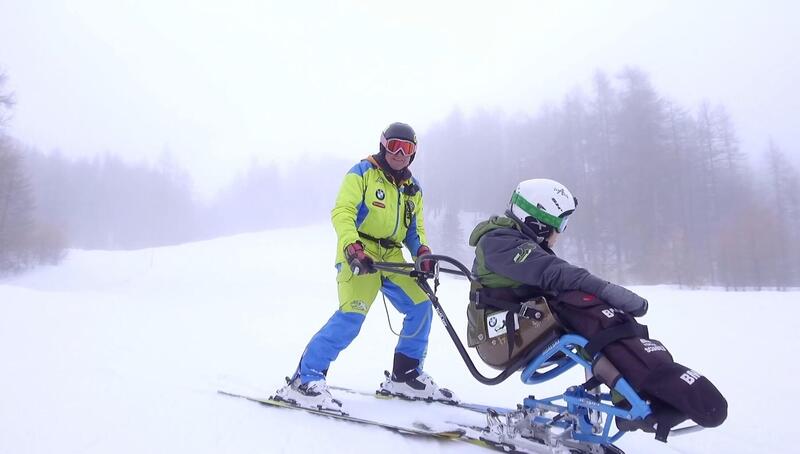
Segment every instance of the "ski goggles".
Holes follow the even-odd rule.
[[[416,144],[410,141],[401,139],[387,139],[382,136],[381,139],[381,143],[387,151],[389,153],[395,155],[401,153],[405,156],[411,156],[415,153],[416,149]]]
[[[569,215],[568,215],[561,218],[560,217],[561,221],[559,228],[558,226],[557,231],[562,234],[565,230],[567,226],[569,218]]]

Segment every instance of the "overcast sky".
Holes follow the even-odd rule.
[[[380,131],[389,121],[407,121],[418,130],[424,151],[424,130],[456,108],[469,112],[477,108],[534,114],[544,101],[557,101],[574,86],[587,84],[596,68],[615,73],[626,65],[635,65],[649,73],[658,91],[693,109],[704,99],[724,104],[732,115],[746,151],[760,151],[771,136],[790,154],[800,154],[800,51],[800,9],[794,1],[441,1],[342,1],[148,0],[126,1],[96,0],[0,0],[0,66],[9,78],[6,88],[14,92],[18,103],[8,133],[43,151],[58,149],[67,156],[87,156],[109,150],[134,160],[153,159],[167,149],[192,173],[198,189],[208,194],[256,157],[261,160],[284,160],[303,155],[333,155],[355,160],[375,151]]]

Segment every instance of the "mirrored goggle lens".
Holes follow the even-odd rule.
[[[563,233],[565,230],[567,226],[569,218],[569,216],[565,216],[567,217],[561,218],[561,222],[559,226],[556,230],[560,233]]]
[[[410,156],[415,153],[416,145],[412,142],[400,139],[389,139],[385,141],[384,146],[390,154],[394,154],[401,153],[406,156]]]

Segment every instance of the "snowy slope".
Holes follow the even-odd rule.
[[[74,251],[62,266],[42,269],[0,282],[0,453],[144,453],[345,452],[349,453],[485,452],[469,445],[412,439],[375,428],[361,427],[291,411],[265,408],[215,394],[219,386],[272,392],[291,373],[306,342],[336,309],[332,228],[324,225],[299,229],[269,231],[171,247],[122,252]],[[644,319],[655,338],[664,341],[677,360],[709,376],[730,401],[730,417],[723,427],[673,439],[666,446],[643,434],[628,434],[619,444],[626,452],[742,453],[793,452],[790,434],[797,399],[787,393],[798,374],[797,362],[780,360],[799,345],[797,292],[756,292],[688,291],[659,286],[634,288],[651,300],[651,311]],[[469,374],[437,318],[434,323],[426,369],[443,385],[455,389],[464,400],[512,406],[529,394],[554,394],[583,378],[577,369],[544,386],[528,387],[515,378],[492,388],[477,383]],[[360,336],[331,368],[330,382],[372,391],[390,366],[395,339],[389,330],[380,297],[375,303]],[[445,277],[439,295],[455,326],[463,333],[466,282]],[[423,403],[391,406],[391,415],[411,420],[431,412]],[[396,330],[402,317],[389,309]]]

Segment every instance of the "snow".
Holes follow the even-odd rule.
[[[274,230],[176,246],[132,251],[72,251],[65,263],[0,281],[0,453],[146,453],[339,452],[345,453],[488,452],[475,446],[405,437],[378,428],[362,427],[289,410],[267,408],[216,394],[219,388],[272,393],[294,369],[304,345],[336,309],[333,228],[322,225],[296,229]],[[632,287],[651,301],[650,312],[644,319],[654,337],[664,342],[678,361],[708,376],[729,400],[729,418],[723,426],[659,443],[644,433],[627,434],[617,445],[629,453],[739,453],[790,452],[795,399],[790,393],[799,370],[791,355],[799,344],[797,292],[726,292],[718,290],[682,290],[667,286]],[[527,386],[514,377],[492,388],[472,379],[438,319],[433,324],[426,369],[440,384],[456,391],[463,400],[512,407],[528,394],[555,395],[584,377],[577,369],[545,385]],[[360,335],[334,364],[328,376],[331,383],[371,392],[390,367],[395,337],[389,332],[384,305],[378,297]],[[385,409],[386,417],[409,421],[438,412],[432,406],[341,395],[353,408]],[[466,281],[444,276],[439,294],[445,309],[463,339],[465,330]],[[402,317],[390,308],[393,326],[399,327]],[[484,367],[484,375],[497,373]]]

